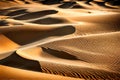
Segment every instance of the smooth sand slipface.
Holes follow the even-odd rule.
[[[120,6],[114,6],[109,3],[102,4],[103,0],[96,0],[85,5],[85,0],[81,1],[77,1],[72,2],[69,0],[64,0],[63,2],[57,1],[40,2],[36,2],[29,0],[24,1],[14,0],[16,1],[2,2],[0,0],[0,19],[7,21],[6,25],[1,25],[0,28],[0,80],[7,80],[11,79],[16,80],[64,80],[99,79],[116,79],[116,80],[120,79],[119,74],[120,76],[120,63],[119,65],[120,59],[120,53],[119,55],[120,49],[120,22],[119,24],[120,18]]]

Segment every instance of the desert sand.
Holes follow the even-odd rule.
[[[118,0],[114,1],[94,0],[5,0],[1,0],[0,3],[0,80],[100,80],[106,79],[111,80],[119,80],[120,78],[120,20],[120,5]]]

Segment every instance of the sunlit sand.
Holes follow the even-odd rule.
[[[100,80],[98,79],[119,80],[120,78],[120,53],[119,55],[120,49],[120,5],[116,2],[109,1],[104,3],[104,0],[95,0],[91,1],[81,0],[43,0],[39,1],[27,0],[17,0],[9,1],[5,1],[0,1],[0,80],[85,80]]]

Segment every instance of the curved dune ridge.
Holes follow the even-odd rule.
[[[120,7],[119,0],[1,0],[0,3],[0,80],[85,80],[100,80],[104,79],[113,80],[120,80],[120,53],[119,55],[120,49]]]

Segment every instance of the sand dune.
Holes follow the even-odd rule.
[[[3,35],[1,33],[0,38],[0,43],[1,41],[0,50],[1,55],[3,52],[4,52],[12,50],[18,47],[19,47],[19,45],[15,43]]]
[[[18,80],[34,80],[34,79],[38,80],[42,79],[43,80],[56,80],[54,79],[60,80],[64,79],[73,80],[84,80],[82,79],[68,77],[64,77],[62,76],[49,74],[41,73],[30,71],[18,69],[13,68],[5,66],[0,66],[1,71],[0,72],[1,77],[0,75],[1,80],[15,79]],[[7,73],[8,71],[9,73],[10,74]],[[34,77],[33,75],[34,73]],[[19,74],[16,74],[17,73]],[[49,77],[46,77],[47,76]]]
[[[112,80],[120,80],[120,53],[119,55],[120,49],[120,22],[119,24],[120,18],[120,6],[118,0],[111,0],[106,1],[102,0],[10,0],[2,1],[0,3],[0,76],[0,80],[8,80],[12,79],[17,80],[64,80],[62,79],[69,80],[80,80],[84,79],[91,80],[107,79]]]

